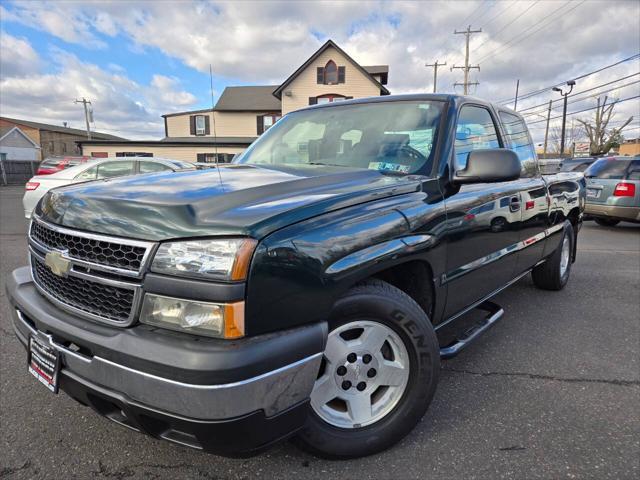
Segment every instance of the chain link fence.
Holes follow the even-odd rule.
[[[9,185],[21,185],[26,183],[30,178],[34,176],[40,162],[36,160],[14,160],[0,159],[0,169],[1,177],[0,184],[4,186]]]

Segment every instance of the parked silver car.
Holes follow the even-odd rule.
[[[585,209],[585,215],[594,219],[601,226],[613,226],[622,221],[640,222],[640,157],[609,157],[600,159],[593,163],[585,172],[587,187],[587,201]]]

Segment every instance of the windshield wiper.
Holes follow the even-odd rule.
[[[346,165],[334,164],[330,163],[318,162],[309,162],[306,164],[310,165],[314,165],[333,166],[349,168],[356,168]]]

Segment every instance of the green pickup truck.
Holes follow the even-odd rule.
[[[251,455],[288,436],[318,455],[336,458],[364,456],[386,449],[409,433],[426,411],[436,391],[441,360],[457,355],[504,314],[490,298],[530,272],[537,287],[560,291],[569,279],[585,202],[585,184],[581,173],[541,176],[532,142],[521,115],[475,98],[450,95],[407,95],[355,100],[311,107],[285,115],[232,164],[201,171],[169,172],[76,184],[51,190],[36,206],[29,230],[29,266],[15,270],[6,283],[16,334],[27,350],[28,372],[53,393],[62,391],[114,422],[158,438],[221,455]]]

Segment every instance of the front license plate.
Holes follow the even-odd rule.
[[[60,357],[58,351],[53,348],[48,341],[37,336],[31,336],[29,339],[28,362],[28,371],[51,391],[58,394],[58,384],[60,365]]]
[[[587,197],[592,198],[599,198],[602,190],[596,189],[587,188],[586,195],[587,193]]]

